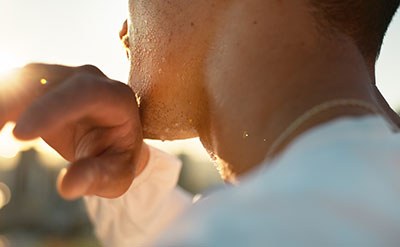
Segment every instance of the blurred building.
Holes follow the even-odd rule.
[[[42,163],[36,151],[33,149],[20,153],[17,164],[12,170],[0,170],[0,247],[21,246],[100,246],[95,237],[82,200],[70,202],[64,200],[57,194],[56,183],[58,173],[62,166],[54,167],[47,166]],[[183,166],[179,181],[179,185],[193,194],[201,193],[211,188],[220,186],[222,182],[217,171],[208,159],[197,159],[182,153],[176,155],[182,160]]]
[[[20,153],[18,165],[12,170],[1,172],[0,181],[7,185],[11,193],[11,201],[0,210],[0,233],[11,239],[12,246],[16,246],[15,241],[23,241],[26,245],[25,241],[50,241],[50,239],[57,239],[82,237],[94,240],[91,224],[87,216],[82,200],[68,202],[60,198],[56,190],[56,181],[60,168],[49,167],[41,164],[36,151],[33,149]]]

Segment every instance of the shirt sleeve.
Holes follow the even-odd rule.
[[[188,207],[192,204],[192,196],[177,186],[178,179],[181,168],[181,163],[179,159],[154,148],[150,146],[150,156],[149,161],[145,169],[133,182],[128,191],[121,197],[114,199],[108,199],[95,196],[88,196],[84,198],[88,213],[90,218],[94,224],[95,232],[97,236],[104,246],[125,247],[142,246],[152,242],[165,228],[168,225]]]

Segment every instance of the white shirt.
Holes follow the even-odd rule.
[[[276,159],[267,165],[267,160],[242,180],[239,186],[228,188],[213,194],[195,204],[186,210],[190,204],[188,197],[175,187],[178,162],[160,151],[152,150],[152,160],[147,168],[162,166],[161,171],[143,172],[125,195],[115,200],[109,200],[93,197],[88,199],[88,209],[95,224],[98,236],[106,246],[147,246],[159,233],[163,232],[153,246],[382,246],[400,246],[400,139],[380,117],[365,117],[363,118],[343,118],[312,129],[299,137]]]

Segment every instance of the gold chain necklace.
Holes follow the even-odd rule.
[[[313,107],[309,110],[304,113],[288,126],[278,137],[272,144],[268,151],[266,156],[268,160],[274,152],[275,153],[276,151],[283,142],[288,139],[288,137],[294,133],[302,124],[316,115],[327,110],[331,108],[345,106],[353,106],[363,108],[373,113],[378,114],[381,112],[375,106],[369,103],[365,102],[361,100],[351,99],[337,99],[320,104]]]

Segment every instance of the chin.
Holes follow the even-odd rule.
[[[203,102],[206,97],[202,94],[203,90],[198,80],[192,80],[195,76],[191,76],[186,80],[169,76],[158,75],[151,78],[141,80],[137,78],[144,78],[142,71],[135,73],[132,68],[137,68],[131,65],[131,71],[129,84],[136,94],[143,131],[143,135],[145,139],[168,140],[178,140],[198,137],[198,130],[197,126],[202,123],[201,118],[205,103]],[[150,69],[149,74],[155,74]]]
[[[151,139],[156,140],[169,141],[187,139],[198,137],[196,133],[192,131],[183,129],[177,129],[168,127],[160,128],[160,126],[155,127],[144,123],[143,128],[143,135],[145,139]]]
[[[140,108],[141,122],[142,120],[143,135],[145,139],[152,139],[165,141],[167,140],[169,141],[186,139],[198,137],[198,133],[195,127],[194,128],[193,120],[186,118],[184,114],[183,114],[177,110],[168,109],[161,107],[147,107],[143,104]]]

